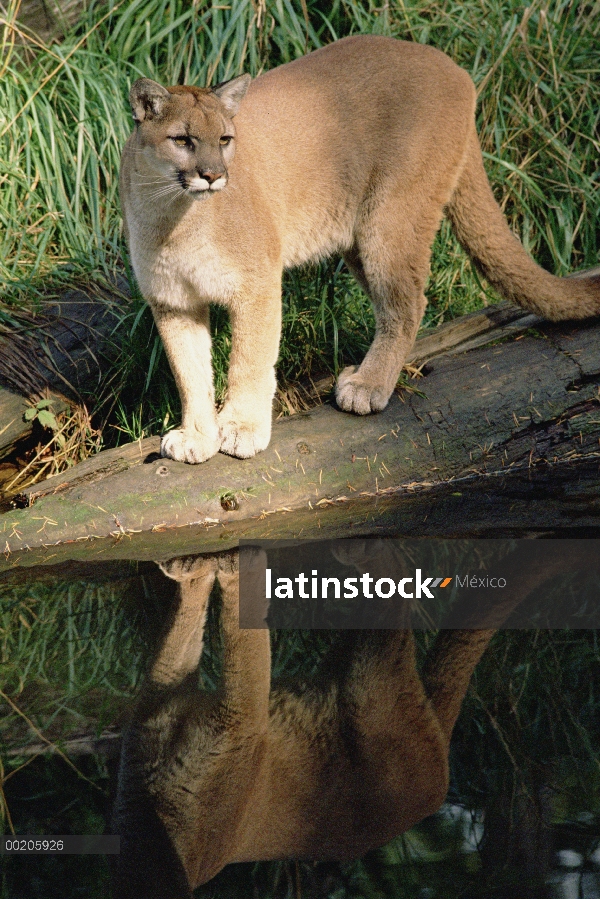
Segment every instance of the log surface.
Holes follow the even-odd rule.
[[[165,559],[185,551],[193,539],[197,552],[228,548],[241,537],[341,536],[375,534],[461,536],[496,533],[556,532],[587,535],[600,525],[599,470],[600,459],[600,321],[579,324],[538,324],[536,330],[491,346],[434,358],[424,368],[426,375],[415,383],[415,392],[401,391],[379,415],[359,417],[340,412],[331,403],[275,422],[270,447],[251,460],[237,460],[220,454],[195,467],[158,457],[158,437],[105,452],[25,492],[24,500],[32,505],[0,515],[0,535],[5,567],[68,558],[118,558]]]

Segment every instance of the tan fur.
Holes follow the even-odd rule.
[[[265,448],[269,441],[280,327],[282,270],[340,252],[375,305],[376,338],[360,367],[343,370],[335,393],[340,408],[362,415],[385,408],[423,316],[431,244],[446,209],[459,239],[500,294],[552,319],[585,317],[600,312],[600,276],[566,280],[552,277],[533,262],[510,231],[494,199],[484,171],[474,123],[475,89],[469,76],[442,53],[430,47],[376,36],[354,36],[337,42],[249,81],[247,75],[212,90],[183,87],[165,89],[143,78],[132,87],[131,100],[138,127],[125,146],[121,172],[121,198],[133,267],[142,292],[151,305],[182,400],[182,427],[163,436],[161,454],[176,459],[199,463],[219,451],[246,458]],[[232,344],[227,401],[218,416],[214,407],[208,314],[209,301],[227,305],[232,318]],[[186,154],[170,140],[179,133],[199,138]],[[218,142],[225,132],[236,137],[225,147]]]
[[[192,889],[210,879],[227,863],[287,858],[348,860],[384,843],[438,809],[447,794],[449,739],[473,670],[493,634],[493,629],[442,631],[428,654],[421,677],[416,670],[414,638],[409,629],[341,633],[313,681],[271,683],[269,631],[239,629],[239,578],[235,552],[215,558],[188,557],[170,562],[162,568],[180,583],[180,599],[124,737],[112,832],[121,834],[121,851],[114,868],[114,899],[190,899]],[[209,595],[216,576],[222,590],[223,678],[216,695],[198,689],[197,674]],[[479,620],[493,625],[502,621],[518,601],[512,591],[499,610],[479,609]],[[260,553],[252,570],[264,585],[265,555]],[[545,570],[530,573],[533,587],[554,573]],[[398,626],[407,625],[408,604],[397,607]],[[386,558],[378,548],[376,566],[388,571]]]

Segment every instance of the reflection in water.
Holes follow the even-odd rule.
[[[114,870],[115,897],[190,897],[192,888],[213,878],[227,863],[275,859],[353,859],[392,839],[438,809],[448,792],[448,743],[473,671],[497,626],[518,600],[505,592],[500,610],[486,606],[484,616],[471,609],[471,629],[440,631],[418,674],[413,633],[404,627],[410,608],[398,604],[396,630],[342,632],[311,682],[272,683],[269,631],[239,629],[239,577],[236,551],[215,556],[183,557],[161,566],[167,575],[179,582],[179,599],[124,737],[112,828],[121,835],[121,854]],[[209,599],[215,579],[221,585],[223,656],[221,683],[215,694],[199,690],[197,676]],[[386,571],[386,559],[354,555],[356,568]],[[252,574],[264,585],[266,555],[257,549]],[[539,569],[528,574],[530,589],[538,586],[549,574]]]
[[[219,587],[211,598],[200,671],[208,693],[202,698],[194,668],[203,624],[193,603],[174,602],[185,583],[164,576],[156,565],[106,565],[102,567],[16,570],[12,583],[4,578],[0,588],[0,688],[15,708],[0,695],[0,757],[5,772],[0,791],[0,819],[21,834],[100,832],[104,826],[106,779],[102,756],[80,753],[118,750],[125,701],[130,703],[147,657],[146,642],[154,647],[167,610],[174,606],[152,669],[155,686],[140,696],[123,755],[138,759],[121,782],[121,808],[132,823],[137,815],[155,836],[124,858],[141,866],[134,895],[189,895],[185,871],[159,815],[186,829],[184,800],[195,787],[178,776],[178,765],[169,745],[187,745],[209,757],[208,744],[223,746],[218,729],[225,691],[219,672]],[[342,864],[278,862],[230,865],[197,892],[206,899],[245,899],[251,894],[270,899],[346,899],[371,896],[389,899],[526,899],[599,899],[600,823],[600,690],[600,648],[593,631],[540,632],[500,633],[479,665],[453,737],[451,804],[401,837],[359,860]],[[381,660],[382,645],[361,634],[271,633],[274,672],[306,679],[315,672],[320,657],[329,653],[312,684],[273,684],[271,699],[292,694],[280,711],[302,699],[310,711],[329,683],[335,706],[361,647]],[[92,899],[108,899],[106,859],[89,857],[51,858],[3,859],[2,899],[70,899],[84,894]],[[226,555],[220,561],[192,559],[169,566],[176,578],[223,580],[234,573]],[[203,797],[217,861],[224,845],[218,824],[220,795]],[[420,669],[429,690],[432,669],[423,670],[423,659],[432,655],[433,634],[415,634]],[[505,609],[498,609],[496,621],[468,619],[471,626],[500,626]],[[162,736],[160,716],[169,708],[182,711],[177,725],[169,713]],[[174,788],[158,802],[156,790],[170,775]],[[339,733],[343,751],[353,748],[350,726]],[[342,773],[332,764],[330,795]],[[238,752],[232,751],[225,764],[235,771]],[[352,722],[347,703],[336,720]],[[156,722],[155,732],[143,726],[144,715]],[[213,775],[224,760],[216,755],[211,760]],[[373,805],[366,786],[356,794]],[[313,827],[313,808],[305,815],[305,826]],[[200,803],[192,796],[189,806],[197,816]],[[438,638],[437,651],[444,658],[444,637]],[[53,745],[68,757],[46,754]],[[144,872],[151,883],[150,893],[142,886]],[[147,736],[135,746],[135,729]],[[265,810],[255,805],[249,814],[262,816]],[[194,724],[197,711],[208,730]],[[72,764],[94,782],[78,777]],[[392,697],[386,697],[382,708],[391,708]],[[96,740],[110,731],[111,741]],[[464,809],[480,809],[475,818]]]

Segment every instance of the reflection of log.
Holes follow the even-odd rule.
[[[102,453],[71,471],[26,490],[21,501],[33,506],[0,516],[1,543],[7,552],[52,545],[53,559],[90,554],[90,537],[111,537],[106,543],[93,543],[105,558],[136,555],[140,558],[172,557],[194,535],[196,551],[230,547],[241,537],[382,534],[455,536],[536,532],[589,533],[599,525],[598,464],[600,460],[600,322],[578,324],[537,324],[536,330],[491,346],[437,357],[424,368],[425,377],[415,383],[415,392],[401,392],[380,415],[358,418],[325,406],[276,422],[270,447],[253,459],[242,461],[220,455],[197,467],[157,458],[158,437]],[[505,337],[501,328],[494,336]]]
[[[120,751],[121,734],[118,730],[112,728],[102,731],[99,735],[94,731],[90,730],[77,735],[72,735],[67,739],[54,743],[50,741],[46,742],[36,742],[10,749],[5,752],[8,758],[18,756],[26,758],[45,754],[52,755],[62,753],[67,756],[73,758],[90,755],[97,755],[109,758],[117,758]]]

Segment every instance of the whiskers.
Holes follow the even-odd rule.
[[[153,203],[160,201],[168,207],[179,197],[185,195],[186,191],[178,181],[174,181],[164,177],[150,178],[138,178],[136,180],[138,186],[142,187],[147,200]]]

